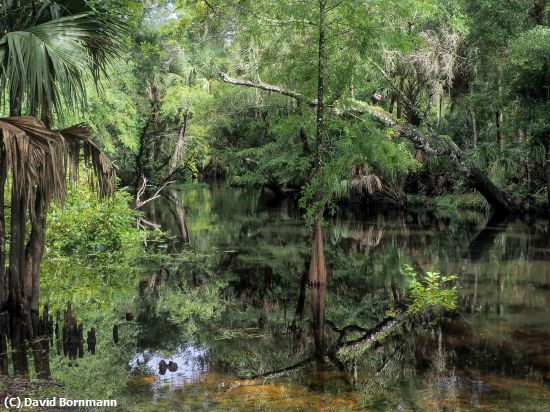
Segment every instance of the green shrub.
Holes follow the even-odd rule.
[[[433,272],[429,271],[424,274],[419,274],[409,265],[405,265],[403,270],[409,278],[408,287],[408,295],[411,300],[411,302],[407,309],[407,313],[411,315],[420,315],[429,312],[437,315],[443,312],[455,310],[458,305],[458,291],[456,285],[450,287],[450,283],[458,278],[454,275],[443,275],[437,272]]]

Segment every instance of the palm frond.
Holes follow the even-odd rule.
[[[33,210],[36,192],[39,187],[47,205],[52,198],[63,202],[66,191],[65,183],[67,166],[71,164],[72,171],[68,174],[75,178],[74,170],[78,168],[78,162],[82,148],[84,153],[84,161],[92,165],[96,179],[94,183],[101,196],[108,196],[115,191],[115,168],[94,142],[86,128],[80,125],[59,131],[49,130],[39,119],[32,117],[13,117],[9,118],[0,118],[0,130],[6,153],[7,168],[11,171],[13,182],[12,190],[17,190],[27,201],[29,210]]]
[[[83,125],[76,125],[59,131],[59,133],[66,141],[69,149],[67,152],[67,162],[69,166],[69,175],[75,182],[78,177],[78,167],[80,160],[80,150],[82,144],[84,162],[86,166],[92,166],[96,180],[91,182],[94,187],[99,193],[101,197],[107,197],[114,193],[116,186],[116,178],[115,167],[94,141],[88,128]]]
[[[350,182],[351,188],[356,192],[360,194],[365,194],[372,195],[377,191],[382,189],[382,182],[380,178],[375,174],[371,173],[367,165],[353,165],[351,171],[352,176]]]
[[[102,73],[106,75],[107,58],[116,54],[120,48],[120,32],[124,30],[122,24],[107,14],[103,15],[89,10],[85,12],[61,16],[63,7],[55,2],[46,2],[49,7],[41,7],[35,19],[21,19],[17,27],[7,28],[0,40],[0,82],[3,90],[7,89],[13,94],[20,94],[27,99],[30,113],[37,114],[41,111],[55,109],[59,115],[62,102],[70,108],[84,107],[86,101],[85,82],[86,73],[90,73],[96,81]],[[22,14],[35,14],[27,10],[21,10]]]

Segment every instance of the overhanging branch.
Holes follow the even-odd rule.
[[[494,209],[497,214],[509,214],[515,212],[517,208],[508,198],[468,157],[450,138],[445,138],[430,132],[426,135],[421,129],[412,125],[395,120],[392,115],[379,107],[370,105],[364,102],[356,100],[351,100],[347,107],[333,110],[335,115],[359,115],[368,114],[371,118],[387,127],[393,128],[400,136],[412,142],[416,148],[433,155],[444,155],[449,157],[455,165],[464,175],[472,187],[480,192]],[[317,107],[317,101],[308,99],[301,93],[261,82],[256,83],[251,81],[233,78],[224,73],[219,73],[222,80],[227,83],[259,89],[284,95],[305,103],[312,107]]]
[[[309,106],[313,107],[317,106],[317,100],[310,100],[300,93],[269,84],[261,82],[254,82],[247,80],[233,78],[227,75],[226,73],[220,72],[220,76],[225,83],[249,87],[280,94],[293,98],[299,101],[306,102]]]

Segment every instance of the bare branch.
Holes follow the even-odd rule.
[[[256,379],[263,378],[265,379],[278,377],[290,372],[297,370],[304,367],[315,359],[313,357],[309,357],[297,363],[287,367],[271,371],[266,372],[261,374],[246,376],[240,376],[239,379]]]
[[[173,180],[167,181],[162,184],[150,198],[143,200],[141,198],[147,189],[152,186],[147,185],[147,178],[142,175],[142,183],[136,194],[136,210],[138,210],[148,203],[161,197],[161,193],[165,187],[176,182]]]

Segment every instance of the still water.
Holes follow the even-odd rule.
[[[308,252],[309,233],[292,202],[271,203],[268,195],[221,185],[182,186],[150,208],[149,217],[180,238],[184,235],[193,249],[215,256],[216,266],[211,276],[220,282],[219,297],[225,302],[209,307],[221,313],[204,321],[196,321],[191,331],[166,311],[166,322],[183,332],[173,332],[173,344],[162,347],[144,343],[131,361],[129,392],[146,393],[154,400],[138,403],[135,410],[279,410],[498,411],[550,411],[550,229],[547,221],[489,222],[485,215],[465,211],[448,216],[422,210],[390,214],[362,215],[343,211],[327,222],[325,235],[329,278],[326,317],[338,326],[357,325],[367,328],[376,324],[392,305],[391,285],[406,285],[401,269],[406,262],[419,270],[456,274],[459,278],[460,308],[458,317],[427,325],[406,325],[387,338],[383,346],[354,358],[344,373],[329,363],[328,370],[319,373],[312,364],[275,378],[239,380],[237,376],[280,369],[298,362],[312,349],[308,334],[309,296],[306,288],[304,315],[304,336],[298,344],[289,330],[296,314]],[[174,360],[180,367],[176,372],[159,373],[159,358]],[[138,332],[147,335],[147,326]],[[182,209],[186,225],[182,225]]]
[[[406,289],[406,278],[401,269],[406,263],[418,270],[457,274],[461,305],[456,316],[420,324],[407,322],[397,328],[377,347],[342,355],[340,364],[328,362],[323,372],[310,362],[273,376],[267,373],[294,365],[308,358],[313,350],[310,329],[310,293],[307,281],[310,236],[293,201],[275,202],[264,192],[234,188],[221,184],[194,184],[175,187],[168,196],[150,205],[146,219],[169,230],[174,239],[155,246],[161,255],[146,277],[135,281],[125,280],[120,288],[109,284],[103,305],[95,300],[76,315],[97,331],[97,354],[69,362],[52,351],[51,374],[75,396],[94,398],[117,397],[122,410],[155,411],[550,411],[550,228],[547,220],[491,222],[485,214],[463,211],[445,215],[426,210],[369,214],[342,210],[326,221],[325,242],[328,270],[326,321],[338,329],[348,326],[370,329],[386,317],[396,297]],[[332,345],[338,336],[327,327],[327,342]],[[261,379],[249,377],[266,373]]]

